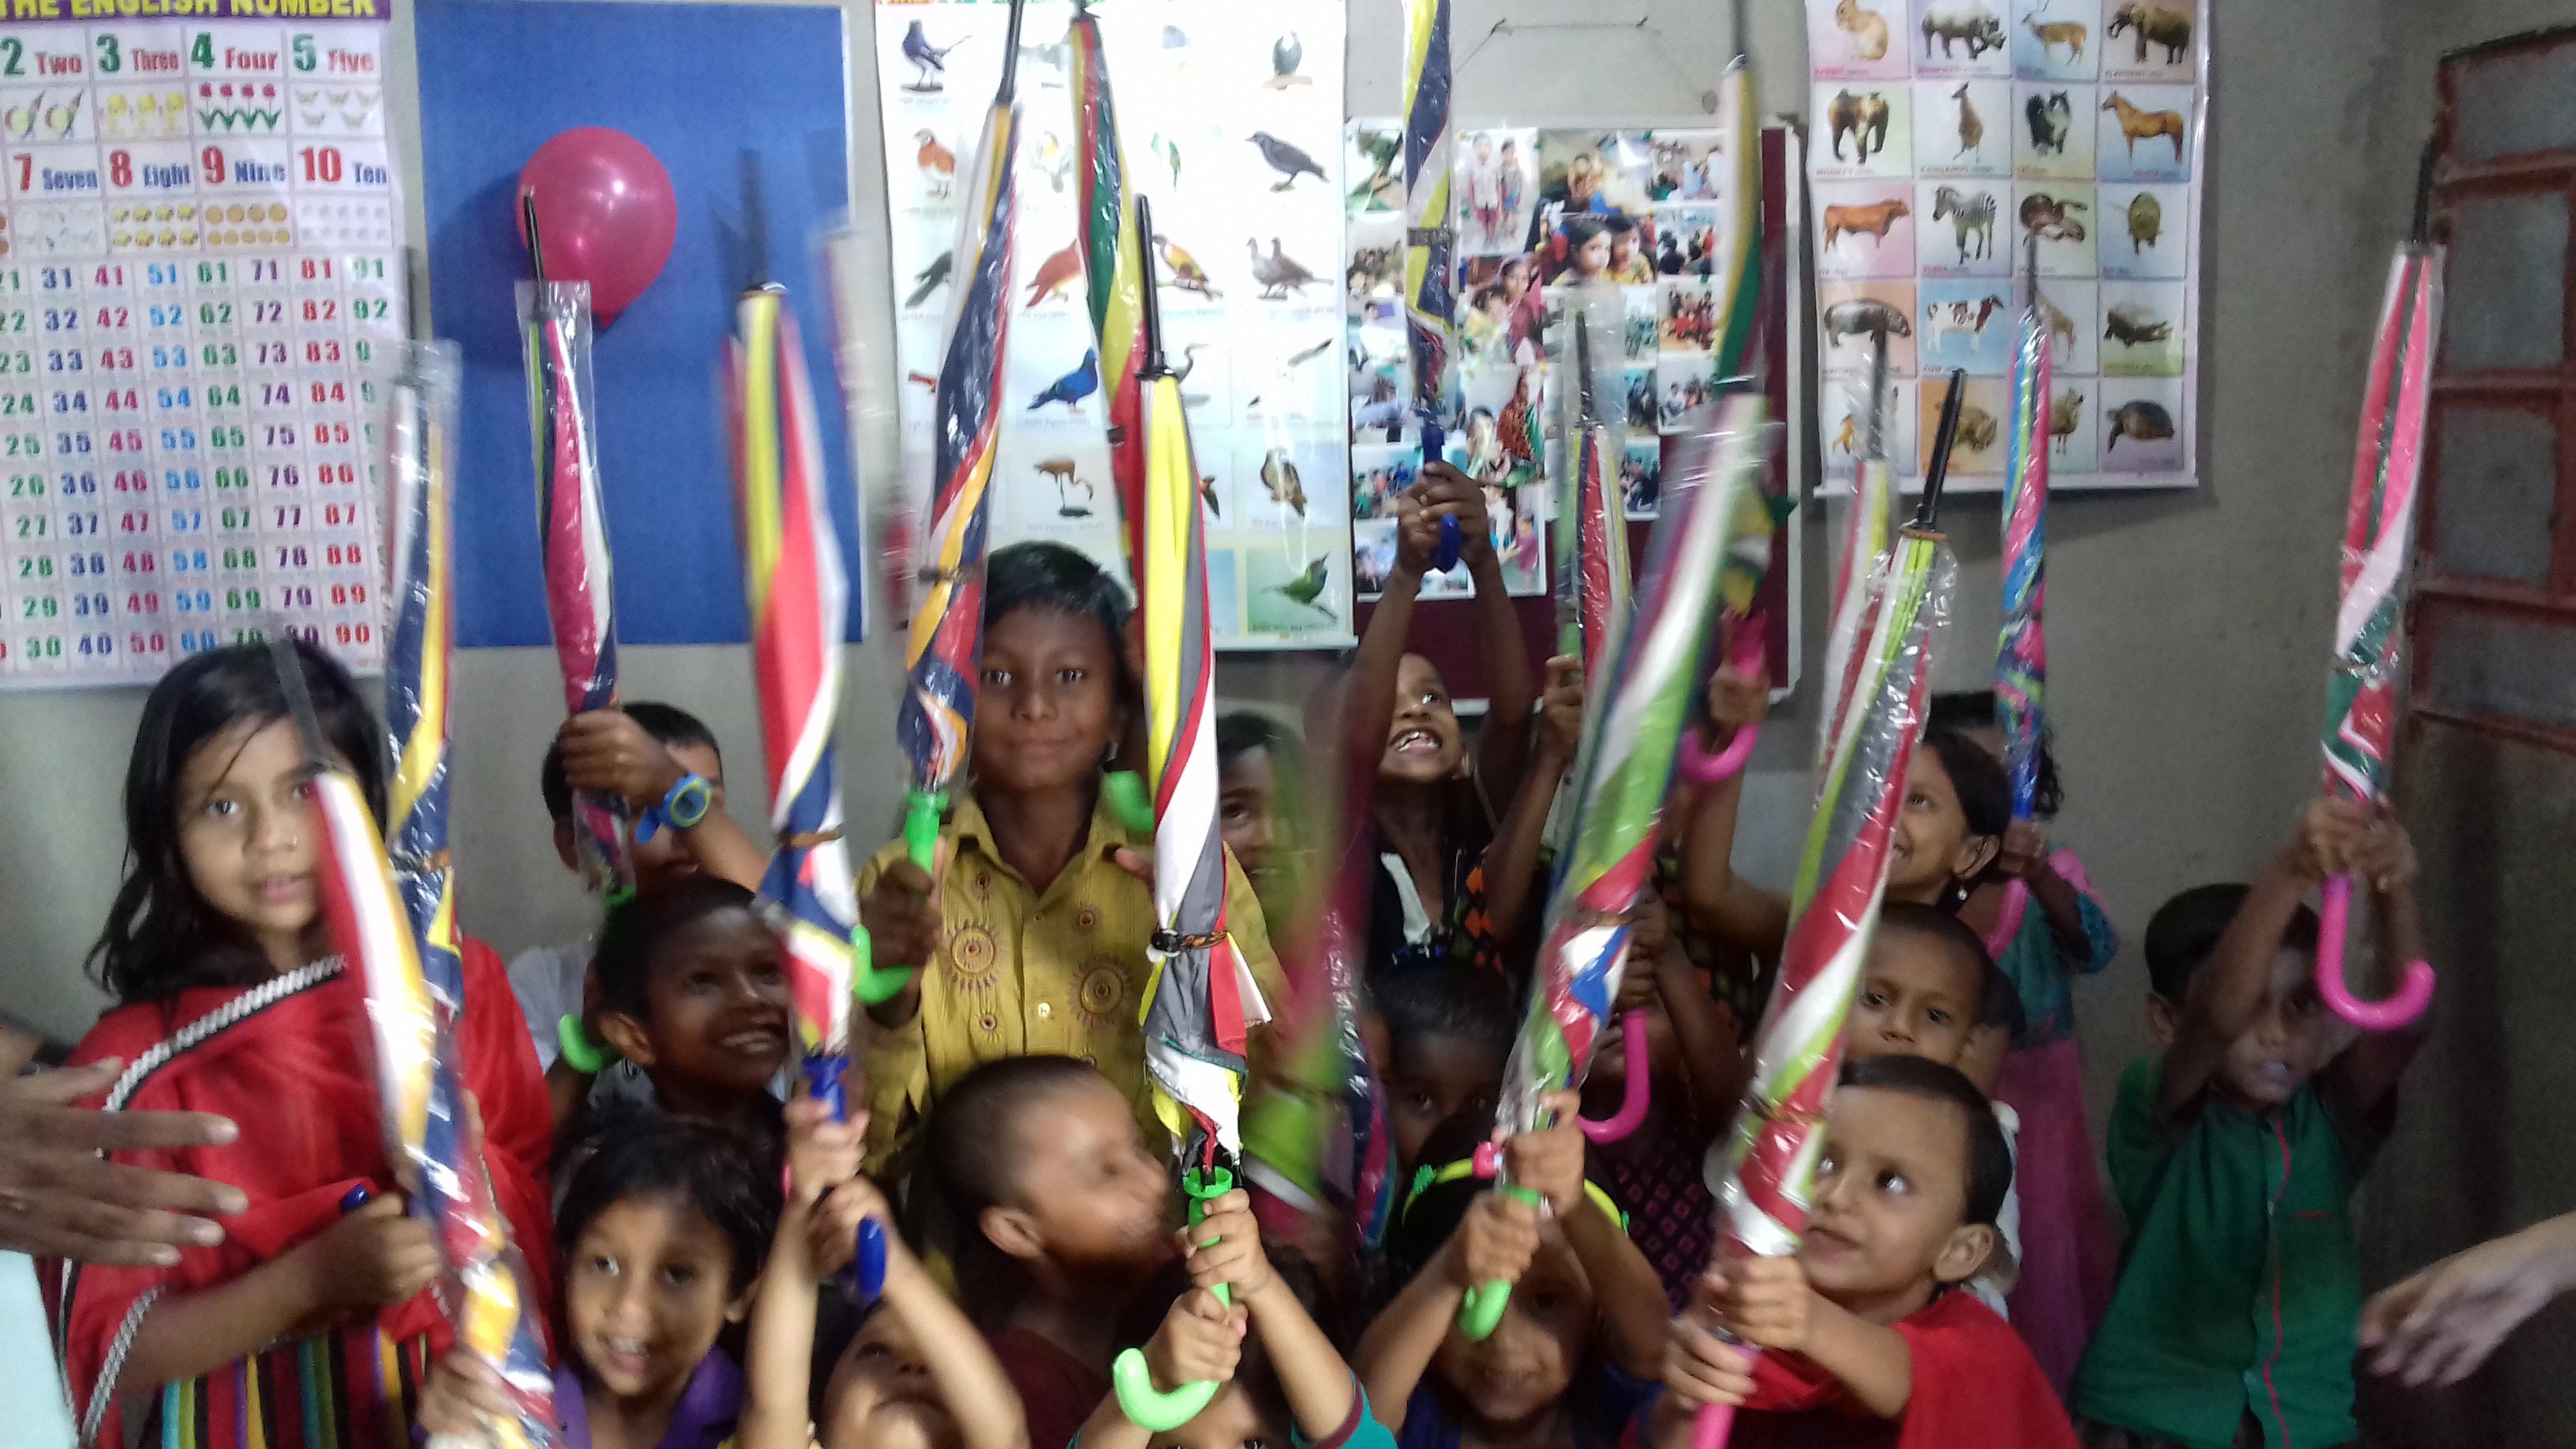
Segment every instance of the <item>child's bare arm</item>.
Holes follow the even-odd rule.
[[[2048,860],[2050,849],[2044,828],[2034,821],[2016,820],[2007,828],[1997,860],[2001,873],[2021,879],[2044,915],[2060,957],[2079,971],[2096,964],[2094,948],[2084,917],[2081,896],[2072,883],[2058,873]]]
[[[1477,631],[1482,642],[1487,685],[1488,711],[1478,745],[1477,771],[1489,800],[1515,799],[1522,792],[1524,768],[1531,768],[1532,712],[1536,697],[1524,635],[1491,541],[1490,523],[1482,487],[1444,463],[1437,470],[1425,468],[1425,480],[1446,484],[1449,495],[1458,498],[1464,535],[1461,558],[1467,564],[1473,584]]]
[[[1352,799],[1365,801],[1382,755],[1394,715],[1398,670],[1408,642],[1411,618],[1423,575],[1438,544],[1439,519],[1459,512],[1457,502],[1444,497],[1426,501],[1426,490],[1419,486],[1396,496],[1392,505],[1396,526],[1396,557],[1354,656],[1343,691],[1340,735],[1344,745],[1343,784]]]
[[[1538,858],[1550,809],[1561,779],[1574,762],[1581,721],[1584,685],[1578,661],[1561,656],[1548,660],[1548,691],[1542,712],[1536,752],[1496,836],[1485,852],[1484,902],[1497,940],[1516,942],[1532,925],[1540,900]]]
[[[810,1442],[810,1377],[818,1286],[821,1275],[810,1241],[821,1202],[856,1178],[865,1123],[834,1123],[824,1102],[801,1096],[783,1109],[788,1133],[788,1191],[751,1310],[746,1347],[746,1391],[738,1426],[739,1449],[806,1449]]]
[[[572,716],[559,734],[566,783],[574,790],[617,794],[639,812],[659,807],[671,789],[689,774],[664,745],[620,709],[603,709]],[[721,809],[710,809],[698,825],[676,831],[676,840],[706,874],[757,890],[766,870],[768,854]]]
[[[1666,1391],[1656,1405],[1648,1430],[1652,1449],[1689,1449],[1695,1440],[1695,1420],[1700,1407],[1742,1405],[1751,1395],[1755,1385],[1750,1352],[1719,1337],[1722,1318],[1719,1297],[1725,1287],[1724,1275],[1711,1271],[1698,1285],[1691,1303],[1671,1322],[1661,1378]]]
[[[1743,1341],[1767,1349],[1803,1355],[1842,1383],[1853,1398],[1882,1418],[1902,1415],[1911,1397],[1911,1348],[1894,1329],[1864,1320],[1815,1293],[1795,1257],[1726,1259],[1714,1272],[1720,1280],[1717,1295],[1725,1325]]]
[[[1286,1284],[1270,1269],[1247,1194],[1239,1190],[1215,1199],[1204,1219],[1180,1233],[1195,1286],[1230,1284],[1236,1301],[1248,1310],[1252,1327],[1258,1332],[1300,1431],[1312,1442],[1327,1439],[1349,1420],[1355,1396],[1353,1372]]]
[[[1499,1193],[1484,1193],[1470,1206],[1457,1232],[1366,1329],[1356,1350],[1355,1365],[1375,1417],[1391,1431],[1402,1430],[1409,1400],[1454,1322],[1469,1287],[1492,1281],[1516,1282],[1526,1271],[1539,1245],[1536,1212],[1529,1204]]]
[[[1144,1356],[1156,1389],[1167,1394],[1190,1382],[1230,1382],[1238,1365],[1247,1321],[1245,1308],[1220,1304],[1209,1290],[1195,1287],[1175,1302],[1154,1337],[1144,1346]],[[1146,1449],[1153,1435],[1128,1418],[1114,1393],[1104,1397],[1077,1437],[1085,1449]]]
[[[1788,902],[1782,897],[1738,878],[1731,863],[1746,772],[1740,770],[1728,778],[1697,788],[1686,804],[1680,851],[1685,909],[1698,929],[1764,956],[1775,955],[1780,949],[1788,927]],[[1702,743],[1721,748],[1736,730],[1758,724],[1768,710],[1767,679],[1761,675],[1745,675],[1728,665],[1718,669],[1709,686],[1709,717],[1726,737]]]
[[[119,1381],[138,1388],[192,1378],[249,1355],[279,1337],[318,1329],[345,1316],[405,1303],[431,1285],[443,1266],[436,1242],[427,1225],[404,1216],[399,1196],[376,1198],[294,1248],[220,1285],[164,1297],[153,1305],[134,1336]]]
[[[1585,1140],[1576,1124],[1581,1104],[1577,1093],[1561,1092],[1542,1098],[1542,1107],[1554,1115],[1553,1127],[1512,1137],[1505,1147],[1511,1180],[1544,1196],[1590,1283],[1602,1332],[1600,1349],[1606,1362],[1632,1378],[1651,1379],[1662,1366],[1668,1334],[1663,1289],[1652,1267],[1621,1226],[1584,1191]],[[1630,1070],[1648,1070],[1641,1042],[1631,1046]]]
[[[2415,886],[2417,863],[2410,837],[2385,808],[2375,816],[2347,865],[2371,890],[2377,916],[2377,965],[2357,978],[2366,997],[2380,998],[2401,979],[2408,964],[2425,956]],[[2377,1123],[2393,1104],[2400,1080],[2432,1029],[2430,1013],[2395,1031],[2364,1033],[2348,1048],[2336,1056],[2321,1075],[2320,1088],[2348,1123]]]
[[[1669,939],[1651,961],[1653,982],[1674,1032],[1696,1121],[1704,1134],[1722,1131],[1745,1086],[1750,1066],[1733,1026],[1701,982],[1688,957]]]
[[[923,1267],[893,1229],[893,1213],[872,1183],[862,1177],[846,1182],[823,1203],[815,1229],[818,1259],[827,1273],[836,1272],[852,1255],[861,1218],[875,1218],[885,1230],[884,1310],[898,1314],[924,1356],[937,1392],[958,1426],[963,1449],[1029,1449],[1027,1427],[1019,1395],[980,1331]]]

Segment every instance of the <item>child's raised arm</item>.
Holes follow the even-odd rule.
[[[1542,1107],[1554,1115],[1553,1127],[1512,1137],[1504,1147],[1511,1180],[1545,1198],[1590,1283],[1602,1330],[1601,1353],[1608,1364],[1634,1379],[1651,1380],[1661,1369],[1667,1334],[1664,1291],[1654,1269],[1617,1221],[1584,1189],[1585,1140],[1577,1125],[1581,1104],[1579,1093],[1561,1091],[1542,1098]],[[1643,1042],[1629,1044],[1629,1071],[1650,1070]]]
[[[1492,1281],[1517,1282],[1535,1257],[1539,1244],[1537,1213],[1531,1205],[1501,1193],[1478,1193],[1454,1234],[1366,1329],[1356,1350],[1356,1368],[1375,1418],[1392,1431],[1402,1431],[1410,1398],[1455,1321],[1470,1287]]]
[[[1461,505],[1445,491],[1429,488],[1425,482],[1391,500],[1396,526],[1396,555],[1366,629],[1362,633],[1343,691],[1340,733],[1344,751],[1342,784],[1349,799],[1365,803],[1394,718],[1398,671],[1410,632],[1410,621],[1423,576],[1438,545],[1439,519],[1461,512]]]
[[[1536,753],[1485,856],[1484,891],[1488,917],[1496,940],[1514,943],[1531,927],[1540,902],[1538,858],[1557,785],[1576,761],[1586,687],[1578,660],[1560,655],[1548,660],[1548,685],[1541,713]]]
[[[1356,1398],[1356,1378],[1301,1302],[1269,1266],[1247,1193],[1237,1190],[1216,1199],[1203,1219],[1180,1234],[1194,1285],[1205,1289],[1229,1283],[1236,1303],[1248,1309],[1253,1329],[1258,1332],[1300,1431],[1308,1441],[1326,1441],[1350,1421]]]
[[[1840,1381],[1856,1401],[1884,1419],[1902,1415],[1912,1396],[1912,1350],[1904,1336],[1892,1328],[1865,1320],[1816,1293],[1796,1256],[1728,1258],[1712,1269],[1707,1285],[1717,1304],[1721,1323],[1742,1342],[1773,1351],[1801,1354]]]
[[[1728,778],[1698,788],[1686,807],[1680,851],[1685,909],[1695,927],[1765,957],[1778,954],[1788,928],[1788,903],[1784,897],[1741,880],[1732,869],[1732,857],[1746,772],[1739,770]],[[1768,679],[1762,674],[1745,675],[1728,663],[1715,672],[1708,689],[1708,723],[1716,727],[1715,738],[1702,740],[1712,750],[1724,747],[1736,730],[1757,726],[1768,711]]]
[[[2031,820],[2014,820],[2006,829],[1995,864],[2000,875],[2021,879],[2047,922],[2060,959],[2085,974],[2106,967],[2117,952],[2117,937],[2099,903],[2058,872],[2049,859],[2052,850],[2043,825]]]
[[[1246,1324],[1246,1309],[1219,1303],[1211,1291],[1195,1287],[1175,1301],[1159,1329],[1143,1350],[1155,1388],[1167,1394],[1190,1382],[1230,1382],[1238,1366]],[[1084,1449],[1146,1449],[1153,1435],[1128,1418],[1115,1393],[1105,1396],[1077,1437]]]
[[[608,708],[571,716],[559,733],[566,784],[575,791],[608,793],[623,797],[639,813],[661,807],[668,793],[690,773],[672,755],[670,750],[621,709]],[[710,808],[695,826],[672,827],[675,839],[705,874],[757,890],[767,869],[768,855],[722,808]]]
[[[1628,971],[1643,977],[1662,1004],[1673,1029],[1696,1125],[1709,1138],[1724,1131],[1743,1091],[1751,1065],[1732,1025],[1700,979],[1687,954],[1671,943],[1669,913],[1659,899],[1650,898],[1642,910],[1638,930],[1641,941],[1632,948]]]
[[[1444,462],[1424,469],[1424,481],[1445,498],[1455,498],[1464,535],[1461,557],[1469,569],[1486,674],[1488,709],[1478,743],[1477,773],[1489,801],[1516,799],[1524,786],[1523,771],[1530,763],[1533,707],[1537,698],[1523,632],[1491,541],[1491,527],[1481,486]]]
[[[809,1242],[822,1200],[843,1188],[866,1185],[857,1175],[865,1122],[832,1122],[827,1105],[813,1097],[799,1097],[784,1108],[788,1137],[788,1189],[767,1261],[762,1268],[748,1326],[746,1391],[738,1426],[738,1449],[807,1449],[811,1442],[810,1381],[818,1283],[822,1275]],[[892,1259],[898,1244],[889,1242],[889,1278],[893,1277]],[[881,1208],[882,1204],[870,1187],[865,1195]]]

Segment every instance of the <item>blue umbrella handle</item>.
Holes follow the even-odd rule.
[[[836,1279],[845,1296],[856,1302],[871,1301],[882,1292],[886,1265],[886,1246],[883,1227],[874,1218],[863,1220],[858,1231],[856,1260],[842,1270]],[[803,1059],[802,1066],[810,1096],[827,1104],[835,1122],[847,1121],[845,1075],[849,1065],[847,1056],[836,1054],[814,1054]]]
[[[1441,518],[1439,542],[1431,562],[1432,571],[1444,573],[1456,567],[1463,553],[1463,526],[1454,514]],[[1442,461],[1445,453],[1445,429],[1426,411],[1420,426],[1424,466]]]

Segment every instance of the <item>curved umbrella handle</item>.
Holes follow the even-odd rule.
[[[909,789],[903,835],[910,861],[926,872],[933,868],[940,822],[946,803],[943,793]],[[874,965],[871,938],[863,927],[854,932],[853,991],[864,1004],[875,1006],[893,998],[909,984],[915,968],[905,967],[880,970]]]
[[[1683,776],[1697,784],[1710,784],[1730,778],[1743,769],[1758,740],[1759,724],[1736,728],[1726,748],[1711,756],[1701,745],[1697,728],[1684,728],[1679,741],[1677,768]],[[1765,668],[1768,650],[1756,615],[1747,615],[1734,624],[1735,644],[1730,662],[1739,672]]]
[[[1156,828],[1155,814],[1139,772],[1122,770],[1105,773],[1101,789],[1117,821],[1131,832],[1150,835]]]
[[[1721,1404],[1704,1404],[1697,1410],[1691,1449],[1724,1449],[1729,1437],[1736,1406]]]
[[[2365,1002],[2352,995],[2345,981],[2343,967],[2352,888],[2350,875],[2338,874],[2325,881],[2318,947],[2317,982],[2320,996],[2338,1017],[2366,1031],[2387,1032],[2411,1025],[2429,1006],[2437,982],[2429,962],[2419,959],[2409,963],[2399,989],[2384,1001]]]
[[[1629,1054],[1622,1104],[1611,1118],[1599,1120],[1577,1117],[1577,1127],[1591,1143],[1607,1143],[1621,1140],[1633,1133],[1642,1122],[1651,1104],[1651,1074],[1640,1051],[1646,1039],[1648,1014],[1642,1009],[1632,1009],[1622,1017],[1623,1047]]]
[[[1458,1317],[1458,1327],[1470,1342],[1480,1342],[1491,1336],[1499,1325],[1510,1299],[1512,1284],[1507,1280],[1497,1279],[1468,1289]],[[1542,1200],[1535,1191],[1516,1184],[1502,1183],[1495,1189],[1535,1206]]]
[[[1113,1364],[1113,1387],[1122,1412],[1133,1424],[1152,1433],[1165,1433],[1178,1428],[1203,1411],[1221,1386],[1215,1379],[1184,1384],[1168,1393],[1156,1388],[1141,1349],[1131,1348],[1121,1353]],[[1195,1168],[1184,1174],[1183,1189],[1192,1199],[1188,1217],[1194,1225],[1205,1217],[1206,1203],[1234,1189],[1232,1174],[1218,1167],[1203,1179]],[[1221,1303],[1231,1304],[1230,1286],[1220,1283],[1211,1290]]]

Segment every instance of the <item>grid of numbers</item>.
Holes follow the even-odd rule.
[[[322,643],[358,670],[381,664],[381,568],[375,506],[379,401],[404,326],[397,198],[383,128],[381,24],[222,23],[0,26],[0,163],[7,199],[0,243],[0,686],[149,680],[185,654],[284,628]]]

